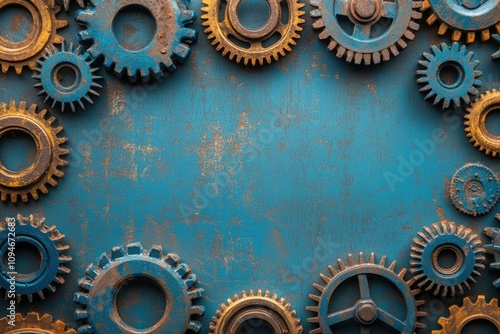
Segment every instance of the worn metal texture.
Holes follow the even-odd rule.
[[[438,36],[436,26],[422,25],[413,42],[398,56],[374,66],[356,66],[334,56],[312,29],[313,20],[306,14],[303,34],[291,53],[273,64],[261,67],[243,66],[220,56],[204,33],[201,18],[191,26],[200,34],[189,59],[158,84],[128,83],[101,69],[101,97],[83,111],[62,113],[43,104],[44,96],[38,97],[31,71],[0,73],[0,100],[35,103],[57,118],[55,125],[65,127],[60,136],[68,137],[65,176],[45,195],[25,203],[0,202],[0,217],[39,213],[46,217],[47,225],[56,225],[70,247],[66,255],[73,257],[65,283],[43,300],[34,296],[33,304],[21,301],[16,308],[25,316],[29,312],[48,313],[75,329],[83,324],[74,320],[73,294],[80,289],[77,283],[90,263],[97,263],[100,255],[114,247],[140,241],[146,250],[161,244],[164,254],[177,253],[197,276],[198,286],[205,290],[199,303],[205,307],[201,333],[208,333],[212,316],[229,297],[244,290],[268,290],[286,299],[297,313],[306,334],[316,326],[306,320],[315,314],[305,309],[313,304],[307,295],[317,293],[311,284],[320,282],[319,274],[349,254],[372,253],[398,261],[397,268],[410,268],[411,241],[423,228],[444,218],[472,229],[485,244],[492,241],[481,232],[485,226],[500,227],[495,217],[500,207],[493,208],[489,213],[475,217],[458,212],[449,197],[448,184],[456,171],[467,163],[479,162],[500,174],[499,159],[476,149],[467,138],[463,123],[465,111],[442,111],[423,99],[415,74],[422,55],[431,45],[450,44],[449,36]],[[144,329],[158,316],[157,290],[143,284],[118,302],[128,323]],[[500,86],[499,62],[490,59],[499,47],[494,41],[478,42],[466,46],[480,62],[478,69],[483,72],[481,93]],[[462,305],[462,297],[440,299],[424,292],[426,316],[417,320],[428,325],[424,333],[440,329],[438,318],[449,317],[449,305]],[[0,139],[0,158],[8,166],[23,165],[34,156],[23,137]],[[488,267],[494,256],[486,255],[485,270],[465,296],[485,295],[487,302],[499,295],[492,283],[500,274]],[[378,307],[394,314],[400,312],[401,297],[382,283],[371,290]],[[72,17],[79,6],[73,1],[69,12],[60,12],[58,20],[67,19],[71,25],[57,31],[69,42],[77,43],[76,33],[81,29]],[[127,42],[142,41],[141,16],[128,17]],[[353,305],[349,298],[358,296],[359,288],[348,285],[338,291],[348,307]],[[490,112],[488,131],[500,135],[500,114]],[[490,333],[487,324],[481,323],[463,333]],[[200,18],[202,3],[197,0],[191,6]],[[341,328],[336,333],[353,333],[349,328]],[[379,327],[372,333],[388,333]],[[0,301],[0,311],[8,304]]]

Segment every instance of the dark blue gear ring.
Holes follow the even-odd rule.
[[[196,277],[187,265],[180,262],[180,258],[175,254],[162,255],[162,248],[154,245],[150,251],[144,251],[140,243],[127,244],[126,250],[120,247],[114,247],[109,258],[104,252],[96,265],[90,265],[86,271],[86,277],[79,280],[79,286],[87,292],[75,292],[74,301],[85,307],[75,310],[75,319],[88,322],[77,329],[80,334],[87,333],[184,333],[188,330],[199,332],[201,325],[198,321],[192,320],[192,316],[203,315],[204,307],[197,305],[193,305],[193,300],[201,297],[203,289],[195,287],[196,283]],[[142,330],[131,327],[119,318],[114,301],[122,285],[135,277],[141,277],[152,281],[164,292],[168,307],[163,316],[156,324],[149,328]]]
[[[17,298],[19,303],[22,296],[27,296],[29,302],[33,302],[33,295],[38,294],[41,299],[46,299],[43,290],[46,289],[52,292],[56,292],[56,285],[53,283],[63,284],[65,280],[62,275],[71,271],[64,265],[73,259],[62,252],[70,248],[60,242],[65,238],[54,226],[50,227],[46,226],[43,218],[31,216],[27,218],[18,215],[15,221],[15,230],[9,230],[8,219],[0,223],[0,254],[3,254],[2,265],[0,265],[0,287],[8,292],[10,288],[10,272],[15,272],[15,266],[10,268],[7,261],[10,250],[9,238],[14,238],[15,242],[14,247],[20,248],[22,243],[30,244],[36,248],[40,255],[41,261],[40,268],[34,272],[27,274],[16,273],[15,285]]]

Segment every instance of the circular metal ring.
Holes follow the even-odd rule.
[[[267,36],[274,32],[280,21],[281,15],[281,7],[278,0],[266,0],[269,7],[270,16],[265,25],[257,29],[249,29],[242,25],[239,19],[238,10],[238,6],[244,0],[230,0],[226,9],[229,20],[234,29],[241,35],[251,39],[256,39],[264,37],[262,36]]]

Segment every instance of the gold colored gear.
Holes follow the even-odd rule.
[[[296,316],[296,311],[291,309],[291,305],[286,302],[284,298],[279,298],[275,293],[271,296],[268,290],[263,295],[261,290],[258,290],[256,296],[251,289],[248,294],[243,290],[241,297],[235,294],[233,299],[228,298],[227,304],[220,304],[221,310],[217,310],[216,315],[211,319],[209,334],[236,334],[239,327],[244,324],[257,324],[261,321],[266,323],[272,327],[275,333],[302,334],[304,329],[300,324],[300,320]]]
[[[14,67],[17,74],[21,74],[23,67],[27,66],[32,70],[36,67],[37,61],[42,55],[44,50],[52,44],[60,44],[64,41],[63,37],[57,34],[57,30],[68,25],[68,21],[64,20],[57,20],[56,15],[60,12],[61,8],[56,6],[53,10],[49,7],[45,0],[0,0],[0,10],[9,5],[21,6],[30,12],[33,20],[32,29],[27,38],[19,42],[13,42],[1,36],[0,37],[0,64],[3,72],[6,73],[10,67]]]
[[[67,138],[56,136],[63,130],[63,126],[51,127],[55,120],[54,116],[46,120],[47,110],[43,110],[39,113],[36,112],[37,107],[34,103],[27,111],[25,102],[21,101],[17,107],[15,101],[8,104],[0,103],[0,137],[11,131],[21,131],[30,135],[35,142],[37,148],[37,152],[34,163],[29,167],[24,170],[17,172],[9,171],[0,161],[0,199],[6,202],[9,195],[12,202],[15,204],[20,196],[23,202],[27,202],[29,193],[34,200],[38,200],[39,196],[38,190],[45,194],[48,192],[47,184],[54,186],[58,185],[55,177],[59,178],[63,177],[64,173],[59,167],[65,166],[69,163],[61,157],[70,153],[69,150],[62,148],[61,145],[67,142]]]
[[[223,21],[219,23],[219,12],[222,0],[202,0],[206,7],[201,8],[206,14],[201,16],[204,21],[203,24],[206,28],[204,32],[208,35],[208,39],[212,40],[212,45],[215,46],[217,51],[222,51],[223,56],[229,55],[229,59],[239,63],[243,60],[245,65],[251,64],[253,67],[258,63],[263,66],[266,61],[269,65],[273,60],[278,61],[280,56],[284,57],[287,52],[292,52],[292,46],[296,45],[296,42],[300,37],[299,33],[304,29],[300,25],[306,21],[300,17],[306,14],[301,9],[306,5],[295,0],[286,0],[289,11],[289,18],[286,24],[281,23],[281,12],[278,0],[267,0],[270,6],[271,16],[265,27],[258,30],[252,30],[244,28],[240,22],[233,22],[237,19],[237,6],[240,0],[229,0],[226,8]],[[268,47],[261,44],[276,33],[279,33],[280,39]],[[242,47],[231,40],[228,36],[232,36],[241,41],[248,44],[248,48]],[[277,5],[270,5],[276,1]]]
[[[486,320],[494,324],[500,333],[500,309],[498,306],[498,300],[494,297],[488,304],[486,301],[484,295],[478,295],[477,300],[474,304],[469,297],[464,298],[462,307],[460,307],[453,305],[449,308],[450,312],[450,317],[446,318],[441,317],[438,321],[442,328],[441,330],[433,330],[431,334],[453,334],[460,333],[466,325],[472,321],[481,319]]]
[[[483,94],[470,105],[465,116],[465,130],[469,138],[471,143],[481,151],[485,151],[486,154],[490,154],[494,157],[500,154],[500,136],[491,135],[487,129],[485,123],[489,113],[500,108],[500,92],[494,89]]]
[[[28,333],[35,334],[76,334],[77,332],[73,329],[66,330],[66,324],[60,320],[53,321],[53,317],[48,314],[44,314],[41,318],[38,312],[29,312],[25,318],[21,314],[17,313],[15,315],[15,327],[8,323],[12,320],[6,317],[0,319],[0,332],[4,334]]]

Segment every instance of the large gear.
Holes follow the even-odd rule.
[[[336,50],[336,56],[340,58],[345,57],[346,61],[358,64],[364,63],[365,65],[374,64],[389,60],[393,56],[399,55],[399,50],[407,47],[407,42],[414,39],[414,34],[420,27],[416,22],[422,15],[418,10],[421,5],[421,1],[403,0],[388,1],[376,0],[310,0],[310,5],[317,8],[311,11],[311,17],[315,20],[312,27],[319,30],[319,39],[328,41],[328,49],[332,51]],[[340,18],[347,18],[346,22],[350,22],[349,26],[342,24]]]
[[[421,10],[430,12],[426,21],[430,26],[439,21],[438,35],[442,35],[446,34],[448,30],[452,30],[451,39],[458,42],[465,34],[465,42],[470,43],[474,42],[476,37],[476,33],[479,33],[482,41],[490,40],[490,29],[494,29],[500,34],[500,4],[499,0],[460,1],[453,0],[424,0]]]
[[[273,0],[266,0],[269,6],[270,17],[265,25],[258,29],[249,29],[242,25],[239,18],[237,9],[242,0],[229,0],[225,1],[219,0],[202,0],[205,5],[202,9],[206,14],[202,15],[203,24],[206,28],[205,32],[217,51],[221,51],[223,56],[229,55],[229,59],[234,60],[239,64],[242,60],[245,65],[251,64],[253,67],[257,64],[262,65],[278,60],[280,56],[284,57],[287,52],[291,52],[292,46],[296,45],[296,40],[300,38],[299,32],[303,30],[301,25],[306,21],[300,17],[306,14],[301,9],[306,5],[296,0],[287,0],[283,1]],[[287,23],[283,22],[281,5],[286,5],[288,9],[288,18]],[[272,38],[278,33],[279,38],[268,45],[264,43]],[[224,19],[220,22],[218,13],[224,10]],[[238,39],[241,43],[234,42],[231,37]]]
[[[331,327],[353,319],[360,325],[361,333],[369,333],[371,325],[378,321],[402,334],[412,334],[416,329],[426,327],[417,320],[427,314],[417,309],[424,304],[424,300],[415,300],[415,297],[421,290],[412,288],[415,282],[415,278],[405,281],[407,271],[404,267],[397,273],[395,272],[396,264],[395,260],[386,268],[386,259],[384,255],[380,262],[376,264],[374,252],[366,260],[362,252],[357,263],[350,253],[346,263],[339,259],[338,264],[339,270],[329,265],[327,275],[319,274],[324,284],[313,284],[314,288],[318,290],[321,295],[310,294],[309,296],[317,305],[306,307],[315,315],[306,321],[315,324],[319,327],[313,330],[309,334],[333,334]],[[390,283],[402,297],[405,304],[404,310],[406,319],[399,319],[382,308],[372,299],[369,284],[369,276],[374,276]],[[342,283],[351,278],[357,278],[360,292],[360,299],[351,307],[337,311],[332,309],[336,302],[333,297],[334,293]]]
[[[452,178],[449,189],[452,202],[459,211],[469,215],[475,216],[488,213],[497,203],[500,195],[500,183],[493,172],[487,167],[478,163],[467,164],[458,170]]]
[[[55,283],[62,284],[65,282],[64,275],[68,274],[71,270],[65,266],[73,259],[62,252],[69,250],[69,246],[62,244],[65,236],[59,232],[55,226],[47,226],[43,217],[31,215],[30,217],[23,217],[18,214],[15,224],[15,238],[16,248],[20,248],[22,243],[28,244],[36,248],[40,255],[41,263],[39,269],[31,273],[24,274],[16,273],[15,287],[17,303],[21,301],[22,296],[26,296],[29,302],[33,302],[33,295],[37,294],[41,299],[45,299],[44,288],[55,293],[56,287]],[[0,221],[0,254],[7,255],[10,246],[8,241],[11,230],[8,227],[8,220]],[[13,268],[9,268],[6,264],[0,267],[0,287],[6,291],[6,299],[10,288],[10,272],[15,271],[15,264]]]
[[[17,74],[21,74],[24,66],[28,66],[32,70],[36,67],[37,61],[41,56],[44,50],[52,44],[63,44],[64,38],[57,34],[57,30],[68,25],[68,21],[63,20],[59,20],[55,17],[60,10],[59,6],[52,9],[48,6],[45,0],[0,0],[0,10],[5,7],[11,5],[21,6],[30,12],[33,20],[32,29],[28,36],[25,40],[18,42],[13,42],[0,36],[0,64],[3,72],[6,73],[10,67],[14,67]]]
[[[290,304],[286,302],[284,298],[278,298],[277,294],[271,295],[267,290],[263,295],[261,290],[258,290],[256,296],[252,290],[247,294],[244,290],[240,296],[235,294],[233,299],[228,299],[227,304],[220,304],[221,308],[212,319],[210,326],[210,334],[234,334],[246,332],[252,332],[259,325],[265,324],[272,329],[272,332],[278,334],[284,333],[291,334],[303,334],[303,328],[300,324],[300,320],[296,316],[296,311],[292,309]]]
[[[72,111],[76,111],[75,103],[85,110],[84,100],[89,103],[93,103],[91,96],[100,96],[96,90],[103,87],[95,81],[103,78],[93,74],[100,68],[93,68],[91,65],[92,61],[84,58],[81,54],[81,47],[74,49],[71,43],[68,50],[63,42],[61,50],[58,50],[54,45],[52,50],[47,49],[45,55],[39,62],[39,67],[35,68],[36,74],[31,77],[40,81],[33,86],[40,89],[38,95],[45,95],[44,103],[52,99],[52,109],[59,102],[61,106],[61,111],[65,111],[66,104],[68,104]],[[65,84],[61,82],[61,73],[66,70],[71,71],[75,76],[74,82],[70,84]]]
[[[492,227],[487,227],[483,230],[485,235],[492,239],[492,243],[485,245],[485,252],[494,256],[494,261],[490,265],[490,269],[500,270],[500,228]],[[500,278],[493,282],[493,284],[496,288],[500,288]],[[500,214],[496,214],[496,218],[500,223]]]
[[[465,116],[465,130],[468,138],[470,138],[470,142],[481,151],[483,151],[488,155],[495,157],[500,155],[500,136],[491,134],[486,127],[486,120],[489,113],[499,109],[500,107],[500,91],[494,89],[484,93],[470,105]]]
[[[441,48],[432,45],[431,49],[432,53],[423,53],[423,59],[418,62],[424,69],[417,70],[417,83],[424,85],[419,91],[426,93],[425,99],[434,99],[434,106],[442,102],[442,110],[449,107],[452,100],[456,108],[460,107],[462,101],[466,104],[471,103],[471,98],[479,94],[478,88],[482,86],[482,82],[478,78],[483,74],[476,69],[479,64],[479,60],[472,60],[473,52],[467,52],[465,45],[461,47],[455,41],[450,47],[445,43],[441,43]],[[454,76],[448,81],[450,75]]]
[[[92,46],[87,50],[88,55],[93,59],[104,56],[104,66],[119,78],[126,76],[130,81],[135,82],[139,75],[143,82],[150,81],[150,73],[158,80],[163,77],[163,70],[173,72],[176,68],[175,63],[183,63],[191,54],[190,44],[197,41],[197,31],[185,26],[192,23],[196,20],[196,14],[187,8],[186,1],[178,0],[143,0],[139,4],[146,8],[156,21],[157,29],[152,41],[145,47],[139,50],[131,50],[121,45],[114,36],[113,29],[113,22],[115,18],[123,8],[138,4],[136,0],[109,1],[105,0],[92,0],[86,10],[78,10],[76,17],[77,21],[86,25],[87,29],[79,32],[78,38],[81,43],[93,42]]]
[[[485,320],[493,324],[500,333],[500,309],[498,305],[498,301],[495,297],[488,303],[487,303],[484,295],[478,295],[475,303],[474,304],[468,296],[464,298],[462,307],[460,307],[453,305],[449,308],[450,312],[450,316],[447,318],[441,317],[438,321],[442,328],[441,330],[433,330],[432,334],[460,334],[466,325],[473,321],[480,320]]]
[[[12,202],[17,203],[19,196],[23,202],[27,202],[30,194],[36,201],[39,197],[39,191],[44,194],[48,193],[48,189],[47,185],[56,186],[57,182],[56,178],[60,178],[65,175],[61,168],[69,163],[62,157],[69,154],[69,150],[60,146],[67,142],[67,138],[57,136],[63,130],[62,126],[52,127],[55,120],[54,116],[46,120],[47,110],[43,110],[39,113],[36,112],[37,107],[34,103],[28,110],[25,102],[20,102],[18,107],[13,101],[8,105],[0,102],[0,137],[12,131],[21,131],[30,135],[35,142],[37,148],[37,152],[35,160],[32,165],[24,170],[16,172],[10,171],[0,162],[0,199],[5,202],[9,196]]]
[[[431,227],[424,227],[424,232],[419,232],[418,237],[413,239],[413,244],[411,247],[411,271],[418,283],[418,286],[428,291],[432,291],[435,296],[441,294],[442,297],[453,297],[457,294],[464,294],[464,288],[470,290],[470,284],[475,283],[475,276],[481,276],[480,271],[484,269],[484,250],[481,246],[481,242],[477,234],[474,234],[472,230],[462,225],[456,226],[455,223],[448,221],[440,221],[442,222],[432,224]],[[442,266],[440,263],[440,257],[447,252],[453,253],[455,260],[452,266]]]
[[[41,334],[39,333],[48,334],[78,334],[74,329],[66,329],[67,325],[63,321],[59,320],[54,321],[51,315],[45,313],[42,317],[38,312],[30,312],[24,317],[19,313],[15,313],[15,321],[13,322],[10,318],[6,317],[0,319],[0,332],[4,334]],[[14,323],[16,326],[12,326],[9,322]]]
[[[162,248],[154,245],[150,251],[145,251],[140,243],[131,243],[124,249],[120,247],[113,247],[110,257],[104,252],[99,259],[97,265],[90,265],[86,271],[86,277],[79,280],[78,284],[86,292],[76,292],[73,300],[83,306],[75,311],[75,319],[87,321],[78,330],[80,334],[87,333],[177,333],[182,334],[189,330],[199,332],[202,325],[192,317],[202,315],[204,311],[203,306],[193,304],[193,300],[202,297],[203,289],[196,287],[197,279],[186,264],[180,262],[179,256],[175,254],[162,255]],[[121,286],[137,276],[153,281],[164,292],[168,307],[159,322],[147,329],[142,330],[133,328],[126,324],[118,315],[118,311],[114,302]]]

